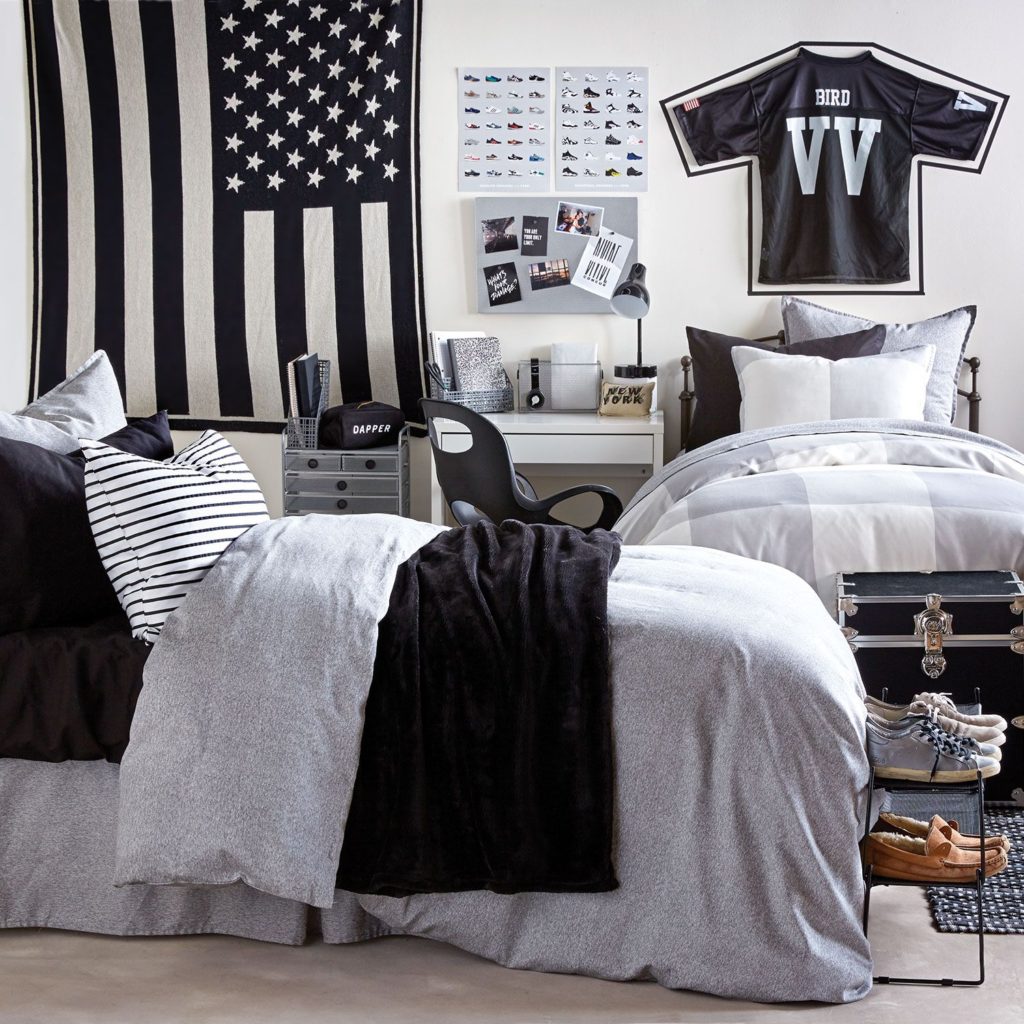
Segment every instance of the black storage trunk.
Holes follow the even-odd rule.
[[[921,691],[950,693],[957,704],[972,704],[977,687],[984,712],[999,714],[1011,723],[1006,736],[1000,774],[986,781],[987,800],[1011,800],[1013,791],[1024,787],[1024,731],[1011,721],[1024,713],[1024,585],[1014,571],[843,573],[837,574],[837,604],[839,624],[847,631],[868,693],[880,697],[886,688],[890,702],[904,703]]]

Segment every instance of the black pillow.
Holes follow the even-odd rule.
[[[24,441],[0,438],[0,565],[0,634],[52,626],[87,625],[121,611],[115,593],[97,552],[85,508],[84,459],[79,453],[59,454]],[[102,440],[118,449],[152,459],[165,459],[173,455],[173,445],[165,411],[134,422]]]
[[[778,347],[768,344],[719,334],[687,326],[686,330],[693,367],[696,404],[686,446],[688,451],[740,431],[740,415],[741,395],[737,376],[731,353],[735,346],[769,349],[791,355],[818,356],[832,360],[880,354],[886,338],[885,325],[879,325],[865,330],[833,337],[815,339]]]

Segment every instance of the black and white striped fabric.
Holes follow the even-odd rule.
[[[420,422],[424,321],[418,194],[418,68],[420,0],[209,0],[25,0],[35,202],[35,299],[32,393],[46,392],[99,346],[107,350],[131,416],[167,408],[173,427],[279,431],[287,397],[282,366],[293,357],[316,350],[334,369],[330,404],[373,399],[401,407],[410,422]]]
[[[86,501],[91,528],[102,561],[136,637],[153,643],[169,616],[236,538],[270,517],[258,483],[235,448],[216,432],[209,429],[196,441],[163,463],[124,453],[98,441],[84,440]]]

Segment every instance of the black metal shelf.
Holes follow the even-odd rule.
[[[871,889],[875,886],[911,886],[921,888],[958,888],[975,890],[978,910],[978,941],[979,975],[977,979],[931,978],[909,978],[880,975],[873,978],[874,984],[911,985],[948,987],[977,987],[985,982],[984,929],[984,862],[986,847],[984,808],[984,779],[979,769],[973,782],[944,784],[880,778],[878,783],[887,791],[948,793],[953,792],[973,793],[977,796],[980,825],[980,852],[981,866],[976,870],[974,881],[922,882],[876,877],[870,864],[864,863],[865,894],[864,899],[863,926],[866,937],[868,933]],[[873,765],[870,771],[867,808],[863,843],[865,847],[874,819],[872,812],[875,781],[875,771]]]

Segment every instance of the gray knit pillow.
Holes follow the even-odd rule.
[[[883,353],[902,351],[923,346],[935,346],[935,357],[927,389],[924,419],[929,422],[950,423],[955,416],[957,405],[957,386],[962,360],[976,316],[976,306],[968,305],[917,323],[905,324],[885,324],[886,338],[882,348]],[[797,342],[819,337],[840,335],[875,326],[873,321],[829,308],[798,298],[784,296],[781,301],[783,321],[788,342]]]
[[[117,379],[105,351],[97,350],[86,362],[50,391],[16,413],[0,412],[0,437],[31,443],[62,455],[80,448],[79,438],[96,439],[106,437],[126,426],[124,406]]]

